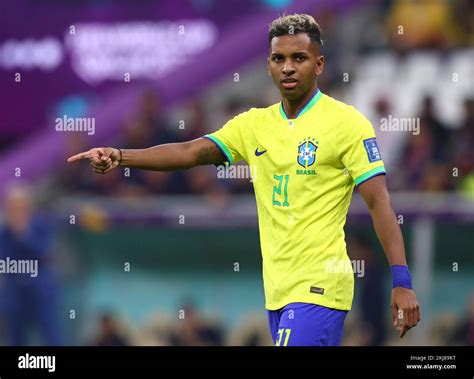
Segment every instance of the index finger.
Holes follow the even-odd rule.
[[[402,334],[400,337],[404,337],[403,336],[406,332],[407,331],[413,327],[416,326],[417,322],[416,316],[416,312],[415,308],[410,308],[406,310],[405,311],[406,319],[403,321],[405,321],[406,329]]]
[[[88,158],[92,155],[91,154],[90,151],[86,151],[88,152],[83,152],[72,156],[67,159],[67,162],[73,162],[81,159]]]
[[[403,337],[406,333],[411,327],[408,324],[408,322],[403,322],[400,333],[400,338],[404,338]]]

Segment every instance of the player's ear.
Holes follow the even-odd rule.
[[[315,73],[316,76],[320,76],[322,73],[324,69],[324,61],[325,63],[324,56],[322,55],[318,56],[316,63],[315,72]]]
[[[269,76],[271,76],[270,65],[270,57],[267,57],[267,71]]]

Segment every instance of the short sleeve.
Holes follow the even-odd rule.
[[[202,137],[208,139],[215,143],[222,152],[226,158],[226,162],[232,164],[245,159],[243,135],[243,128],[247,125],[250,111],[246,111],[236,116],[230,120],[220,129]]]
[[[374,129],[371,123],[360,113],[354,109],[343,128],[345,130],[340,141],[341,161],[346,168],[353,179],[356,186],[378,175],[385,175],[386,173],[380,150],[379,149]]]

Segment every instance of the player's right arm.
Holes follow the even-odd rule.
[[[147,170],[160,171],[166,171],[186,169],[201,165],[214,164],[221,164],[227,159],[215,143],[206,138],[199,138],[194,140],[181,143],[174,143],[159,145],[144,149],[121,149],[106,147],[94,148],[88,151],[74,155],[68,158],[67,162],[73,162],[82,159],[89,159],[91,165],[96,173],[104,174],[119,166],[129,167]]]

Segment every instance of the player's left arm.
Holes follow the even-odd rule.
[[[405,253],[403,237],[393,209],[391,203],[384,175],[378,175],[360,184],[358,188],[368,207],[374,226],[378,238],[384,250],[392,270],[393,279],[393,286],[391,300],[391,307],[394,325],[399,331],[400,338],[404,336],[409,329],[417,325],[420,320],[420,308],[415,293],[411,287],[411,278],[408,269]]]

